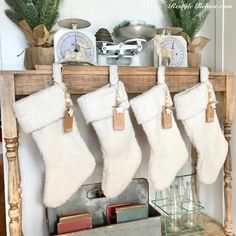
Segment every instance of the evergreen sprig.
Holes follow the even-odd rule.
[[[210,0],[165,0],[165,3],[167,7],[167,10],[168,16],[171,22],[174,27],[179,27],[183,28],[186,33],[192,38],[197,34],[203,25],[209,13],[208,9],[204,7],[197,7],[196,8],[197,4],[202,4],[200,5],[204,6],[210,2]],[[191,6],[191,7],[187,9],[181,8],[181,6],[189,6],[187,5]]]
[[[44,24],[49,31],[51,30],[57,19],[59,14],[59,9],[60,1],[62,0],[5,0],[5,1],[8,5],[10,9],[5,10],[5,12],[6,16],[10,19],[16,24],[18,25],[21,20],[26,20],[26,21],[31,28],[32,29],[41,24]]]

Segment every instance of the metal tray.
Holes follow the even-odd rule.
[[[152,236],[157,236],[161,235],[161,225],[159,213],[149,205],[149,187],[146,179],[134,179],[122,194],[115,198],[105,198],[101,189],[101,184],[92,184],[83,186],[74,194],[72,198],[63,205],[57,208],[47,208],[47,217],[50,235],[56,235],[56,225],[59,214],[60,215],[75,211],[86,211],[92,213],[92,219],[93,229],[81,231],[74,233],[64,234],[64,236],[88,236],[93,235],[100,236],[141,236],[145,235]],[[149,211],[149,218],[146,219],[129,222],[119,224],[107,225],[106,214],[106,207],[109,205],[122,202],[129,202],[148,205]]]

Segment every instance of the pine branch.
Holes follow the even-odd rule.
[[[51,30],[53,26],[57,20],[59,16],[59,13],[58,12],[54,12],[54,13],[50,21],[45,25],[48,30]]]
[[[24,0],[5,0],[6,2],[14,12],[18,14],[20,17],[25,18],[25,4]]]
[[[50,20],[48,22],[46,26],[48,30],[49,29],[50,29],[50,31],[57,20],[59,16],[59,10],[60,0],[56,0],[56,3],[55,8]]]
[[[16,24],[18,25],[18,23],[22,20],[24,19],[14,11],[9,9],[5,10],[5,12],[6,16]]]
[[[32,29],[38,25],[39,25],[39,15],[37,10],[35,6],[32,2],[30,2],[26,4],[25,13],[27,18],[26,20],[29,25]]]
[[[45,25],[49,25],[48,24],[52,18],[52,16],[55,12],[56,7],[57,5],[57,1],[53,0],[47,0],[49,1],[45,1],[42,7],[42,11],[40,17],[40,23]],[[48,30],[50,30],[49,28]]]
[[[167,7],[167,10],[168,16],[173,26],[178,27],[182,27],[186,33],[188,33],[191,38],[193,38],[199,31],[203,25],[209,13],[209,11],[204,8],[195,8],[196,4],[200,3],[203,5],[209,4],[210,0],[165,0],[165,3]],[[191,9],[185,9],[187,10],[176,8],[174,8],[168,7],[172,5],[170,4],[175,4],[176,6],[180,6],[184,4],[186,5],[190,4],[192,5]]]
[[[41,12],[43,4],[44,1],[40,0],[33,0],[33,2],[39,13],[40,12]]]
[[[167,12],[171,22],[172,22],[173,26],[175,27],[179,27],[181,25],[181,21],[180,18],[178,18],[175,14],[175,12],[171,9],[169,9],[168,12]]]
[[[192,23],[191,14],[190,16],[191,12],[186,10],[182,10],[181,12],[180,10],[180,16],[182,24],[182,27],[186,33],[187,32],[189,34],[190,34],[191,31],[193,26],[191,23]],[[191,37],[191,35],[189,35],[189,36]]]
[[[10,9],[6,11],[6,15],[14,22],[17,24],[22,20],[26,20],[29,25],[32,29],[38,25],[43,24],[48,28],[46,29],[51,30],[52,26],[53,26],[57,19],[59,14],[58,10],[59,8],[60,0],[5,0],[5,2],[9,5]]]
[[[194,26],[193,31],[192,33],[193,37],[198,33],[204,24],[207,17],[209,13],[209,11],[207,11],[203,12],[200,16],[199,14],[196,18],[196,21],[194,18],[195,26],[195,28]]]

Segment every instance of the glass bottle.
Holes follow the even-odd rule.
[[[178,179],[178,190],[179,200],[181,205],[181,207],[184,201],[185,191],[184,178],[182,177]]]
[[[182,213],[180,204],[179,200],[178,191],[178,185],[173,185],[175,186],[171,186],[170,191],[170,195],[168,207],[168,215],[169,215],[167,231],[170,233],[177,233],[181,231],[182,221]]]
[[[198,206],[198,202],[195,191],[195,188],[192,182],[186,182],[186,187],[184,199],[183,207],[186,211],[186,213],[184,217],[184,227],[188,229],[191,229],[195,227],[195,211],[197,210]]]

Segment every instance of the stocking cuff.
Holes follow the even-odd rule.
[[[54,85],[49,87],[18,101],[13,104],[13,109],[15,113],[17,119],[22,129],[26,133],[30,133],[34,131],[42,128],[63,117],[65,109],[65,101],[64,92],[59,85]]]
[[[116,97],[117,89],[118,89],[121,100],[122,101],[119,107],[124,108],[126,111],[129,107],[128,97],[127,96],[123,82],[119,81],[119,85],[107,85],[93,92],[92,92],[80,97],[77,101],[82,112],[85,118],[87,124],[96,121],[108,118],[113,116],[113,110],[116,104]]]
[[[201,83],[202,84],[197,84],[197,85],[178,94],[174,97],[174,101],[176,109],[177,117],[178,119],[183,120],[190,118],[198,114],[204,110],[206,110],[208,102],[208,89],[207,85],[211,87],[211,84]],[[215,101],[215,95],[213,89],[211,89],[212,93],[212,97]]]
[[[134,113],[137,120],[138,124],[142,124],[149,121],[156,116],[160,114],[165,103],[165,91],[163,87],[163,85],[158,85],[138,96],[134,98],[130,101],[132,109]],[[169,93],[167,90],[169,99],[171,101],[171,105],[172,105],[172,101]]]

